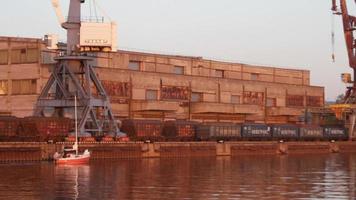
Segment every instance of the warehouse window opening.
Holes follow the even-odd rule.
[[[5,80],[0,80],[0,95],[7,95],[8,93],[8,82]]]
[[[224,70],[215,70],[215,76],[220,78],[224,78]]]
[[[39,53],[37,48],[30,48],[25,52],[27,52],[26,59],[26,63],[37,63],[39,60]]]
[[[184,67],[182,66],[174,66],[174,73],[180,75],[184,75]]]
[[[304,96],[300,95],[287,95],[286,100],[286,105],[291,107],[303,107],[304,105]]]
[[[323,106],[323,98],[318,96],[307,96],[307,106],[315,107],[319,107]]]
[[[236,104],[241,104],[241,99],[240,101],[241,97],[240,95],[232,95],[231,98],[231,103]]]
[[[194,92],[191,94],[191,102],[202,102],[202,98],[203,100],[202,95],[203,97],[202,93]]]
[[[146,90],[146,100],[157,100],[158,98],[158,91],[156,90]]]
[[[259,79],[259,74],[255,73],[252,73],[251,76],[251,80],[256,81]]]
[[[4,65],[8,64],[8,50],[0,50],[0,65]]]
[[[35,79],[28,79],[24,80],[13,80],[12,83],[12,94],[15,95],[27,95],[36,94],[37,86],[37,80]]]
[[[276,98],[267,98],[266,106],[269,107],[276,107]]]
[[[132,70],[139,71],[140,69],[141,62],[137,61],[130,61],[128,67],[128,69]]]
[[[31,48],[25,49],[25,48],[23,49],[12,49],[11,52],[11,63],[14,64],[35,63],[37,63],[39,60],[39,55],[38,48]]]

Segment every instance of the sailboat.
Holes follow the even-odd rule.
[[[65,150],[61,153],[56,152],[53,157],[57,165],[58,164],[85,164],[89,162],[90,158],[90,153],[88,149],[87,149],[81,154],[79,154],[78,149],[78,137],[77,118],[77,99],[75,95],[75,142],[71,149],[63,149]]]

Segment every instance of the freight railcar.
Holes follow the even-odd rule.
[[[197,126],[196,131],[196,136],[197,140],[204,141],[210,140],[215,141],[224,140],[228,141],[233,140],[240,140],[242,139],[241,130],[241,125],[230,123],[213,123],[211,124],[202,124]]]
[[[34,132],[28,134],[30,135],[37,134],[40,139],[40,141],[64,141],[64,138],[68,137],[69,133],[74,126],[73,120],[67,118],[51,117],[26,117],[21,120],[24,127],[23,131],[27,132],[32,131]]]
[[[129,138],[134,141],[143,141],[147,140],[156,141],[162,141],[163,139],[162,134],[161,136],[162,128],[162,122],[157,120],[138,120],[126,119],[122,121],[122,125],[121,130],[128,135]]]
[[[258,141],[271,140],[316,141],[328,141],[335,140],[339,141],[348,139],[348,132],[346,128],[335,126],[314,126],[306,125],[302,126],[292,125],[277,125],[255,124],[214,123],[198,123],[180,120],[162,122],[158,120],[135,120],[127,119],[122,121],[122,125],[121,130],[128,135],[131,140],[136,141],[145,141],[147,140],[154,141],[217,141],[221,140],[228,141],[236,141],[240,140],[251,141],[260,140]],[[27,141],[40,142],[53,141],[55,142],[73,139],[69,134],[74,125],[72,120],[63,118],[29,117],[25,118],[7,117],[0,117],[0,141]],[[87,137],[82,137],[80,141],[95,141],[89,134]],[[113,137],[102,137],[99,141],[113,141]],[[127,141],[127,137],[123,137],[124,140],[117,139],[117,141]]]
[[[42,142],[51,140],[54,141],[64,141],[64,139],[68,134],[72,126],[72,122],[70,119],[62,118],[33,117],[20,118],[13,117],[0,117],[0,141],[11,141],[34,142]]]
[[[20,121],[18,118],[14,117],[9,117],[3,116],[5,117],[0,117],[0,141],[16,141],[17,139],[17,135],[20,123]]]
[[[162,132],[162,137],[167,141],[194,141],[196,132],[196,124],[195,122],[180,120],[176,120],[178,121],[168,121],[164,122]]]
[[[323,129],[323,135],[324,139],[331,140],[348,140],[349,137],[347,129],[343,127],[328,126],[324,126]]]
[[[17,140],[20,141],[33,142],[37,142],[44,141],[44,138],[39,136],[41,135],[40,134],[38,130],[35,122],[31,122],[31,121],[20,118],[20,123],[17,135]]]
[[[242,127],[242,138],[245,140],[272,140],[272,134],[271,127],[265,124],[244,124]]]
[[[299,130],[299,140],[305,141],[314,140],[323,140],[324,138],[323,128],[319,126],[313,126],[309,125],[307,126],[301,126]]]
[[[299,138],[299,127],[295,125],[273,125],[272,128],[272,135],[273,139],[278,140],[298,140]]]

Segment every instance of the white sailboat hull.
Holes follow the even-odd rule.
[[[67,156],[65,157],[60,157],[54,158],[57,164],[66,164],[70,165],[75,164],[85,164],[89,163],[90,157],[90,152],[88,150],[84,150],[86,151],[82,154],[77,154],[79,155],[73,154],[67,154]]]

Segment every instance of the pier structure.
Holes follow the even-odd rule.
[[[91,160],[124,159],[160,158],[208,157],[215,157],[226,156],[231,157],[247,155],[294,155],[317,154],[342,153],[356,153],[356,142],[287,142],[283,143],[275,142],[227,142],[223,143],[209,142],[199,142],[177,143],[171,142],[149,143],[138,142],[124,143],[119,143],[111,142],[109,143],[81,143],[79,148],[88,149],[92,152]],[[42,143],[20,143],[0,143],[0,162],[16,162],[39,161],[45,161],[52,160],[54,153],[66,146],[72,145],[72,143],[58,143],[54,144]]]

